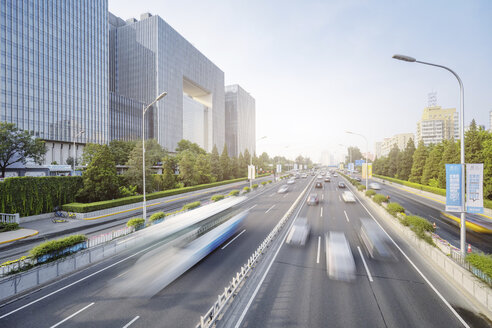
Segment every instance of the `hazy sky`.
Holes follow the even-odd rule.
[[[278,154],[293,158],[299,154],[310,156],[313,160],[318,161],[322,150],[341,153],[346,151],[338,144],[355,145],[364,151],[366,147],[362,138],[345,134],[345,129],[363,134],[368,138],[370,151],[374,152],[374,142],[397,133],[416,133],[416,123],[427,103],[428,92],[437,91],[437,104],[446,108],[459,106],[459,87],[456,79],[448,71],[419,64],[396,61],[390,57],[396,53],[409,55],[421,60],[448,66],[459,74],[465,86],[465,120],[468,124],[474,117],[479,124],[489,127],[489,112],[492,108],[492,1],[457,0],[429,1],[300,1],[223,0],[219,1],[109,0],[109,10],[114,14],[125,19],[147,12],[160,16],[224,71],[226,84],[239,84],[256,99],[257,137],[268,136],[257,143],[257,152],[265,151],[272,155]]]

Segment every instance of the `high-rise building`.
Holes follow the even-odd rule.
[[[255,100],[251,95],[238,85],[225,86],[225,133],[228,152],[229,156],[238,156],[247,149],[250,154],[255,154],[256,150],[256,121]]]
[[[384,138],[382,142],[377,142],[376,145],[375,157],[380,158],[383,156],[387,156],[393,147],[394,147],[395,143],[400,150],[404,150],[407,144],[410,139],[414,139],[414,133],[401,133],[388,138]]]
[[[54,162],[64,164],[68,156],[72,155],[74,136],[83,131],[76,141],[81,142],[105,143],[109,141],[108,120],[108,15],[107,0],[67,1],[22,1],[0,0],[0,121],[14,123],[19,129],[31,131],[35,136],[46,140],[48,152],[45,157],[45,163],[50,164]],[[76,149],[80,156],[81,148],[79,143]]]
[[[421,139],[426,146],[432,144],[436,144],[441,142],[444,140],[452,139],[457,140],[459,139],[459,126],[458,113],[455,108],[444,109],[440,106],[425,107],[421,120],[417,124],[417,144]]]
[[[152,127],[147,136],[155,138],[161,145],[171,151],[175,149],[179,141],[184,138],[199,144],[209,152],[215,144],[221,150],[225,141],[224,84],[224,73],[160,17],[145,13],[140,16],[140,20],[130,19],[125,21],[110,14],[110,34],[109,47],[110,59],[109,68],[111,73],[109,85],[112,92],[145,104],[152,102],[163,91],[167,91],[167,96],[156,104],[146,119]]]

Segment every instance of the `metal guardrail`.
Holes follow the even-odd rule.
[[[135,231],[135,227],[131,226],[133,227],[126,227],[106,233],[100,235],[89,237],[87,242],[87,246],[88,248],[96,246],[110,241],[116,238],[127,235],[134,232]]]
[[[0,222],[3,223],[15,223],[19,224],[20,222],[20,217],[19,213],[13,214],[4,213],[0,213]]]
[[[453,261],[458,264],[463,268],[469,271],[486,283],[491,286],[492,286],[492,278],[479,269],[475,267],[465,260],[465,257],[462,256],[459,250],[451,249],[450,256]]]
[[[217,319],[228,303],[235,294],[246,278],[252,270],[254,266],[271,242],[277,235],[288,220],[305,194],[311,184],[310,182],[306,188],[289,209],[283,217],[247,261],[236,274],[228,286],[224,288],[224,292],[217,297],[217,300],[211,308],[204,315],[200,317],[200,321],[196,326],[196,328],[210,328],[217,320]]]

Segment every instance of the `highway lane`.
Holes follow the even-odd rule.
[[[400,203],[406,209],[408,213],[426,218],[430,223],[436,223],[436,233],[455,247],[460,247],[460,229],[456,222],[441,215],[445,208],[444,204],[432,200],[403,190],[397,186],[379,183],[378,181],[369,180],[372,182],[378,182],[381,186],[381,190],[377,190],[377,192],[385,195],[389,195],[391,201]],[[492,235],[478,233],[467,229],[467,243],[469,243],[475,248],[486,253],[492,253]],[[459,213],[454,215],[459,217]]]
[[[246,201],[242,207],[245,209],[253,207],[236,235],[230,238],[231,243],[224,248],[219,248],[163,290],[157,291],[151,299],[138,299],[114,297],[109,293],[110,281],[120,275],[125,275],[145,252],[125,261],[29,306],[0,320],[0,326],[44,327],[50,327],[76,313],[78,313],[62,324],[68,327],[122,327],[139,316],[132,324],[132,327],[156,326],[163,327],[191,327],[197,323],[200,316],[208,310],[226,285],[284,214],[309,180],[298,180],[288,194],[276,194],[279,184],[273,186],[257,197]],[[21,299],[0,308],[0,316],[27,304],[114,263],[139,250],[134,250],[117,256]]]
[[[319,206],[305,206],[301,211],[299,216],[307,216],[312,226],[311,239],[303,249],[283,245],[264,282],[239,327],[256,327],[260,324],[266,327],[433,327],[457,327],[462,326],[459,320],[419,274],[402,254],[398,253],[398,261],[392,262],[377,261],[370,258],[358,238],[357,230],[360,217],[370,217],[360,203],[346,204],[340,200],[341,191],[333,185],[339,180],[334,178],[330,184],[325,183],[323,200]],[[343,231],[349,241],[356,265],[356,280],[350,283],[332,280],[328,278],[323,234],[328,231]],[[453,306],[459,312],[466,312],[461,308],[472,309],[473,307],[436,275],[435,271],[413,257],[414,252],[404,245],[402,249],[411,256],[413,261],[438,289],[446,299],[450,299]],[[479,327],[484,323],[474,314],[467,317]],[[322,255],[318,264],[318,244],[323,248],[319,251]],[[397,243],[402,245],[401,240],[392,234]],[[367,271],[362,259],[361,253],[367,265]]]

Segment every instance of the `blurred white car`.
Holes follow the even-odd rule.
[[[287,184],[294,184],[295,182],[295,180],[293,179],[289,179],[287,182]]]
[[[355,279],[355,261],[349,244],[343,232],[339,232],[331,231],[325,235],[326,245],[326,249],[327,271],[328,275],[331,279],[347,281],[351,281]]]
[[[310,226],[306,218],[297,218],[295,221],[286,238],[286,243],[291,245],[300,246],[304,246],[309,236],[310,230]]]
[[[377,183],[373,182],[369,184],[369,187],[370,189],[379,190],[381,189],[381,187],[379,183]]]
[[[360,218],[361,226],[359,232],[359,237],[369,253],[372,258],[382,260],[395,260],[396,258],[395,252],[393,250],[392,243],[390,239],[382,230],[374,220],[367,218]]]
[[[344,191],[342,194],[342,198],[344,201],[345,202],[354,202],[355,204],[356,200],[355,197],[353,193],[349,191]]]
[[[289,189],[288,185],[283,185],[278,189],[277,193],[286,193]]]

